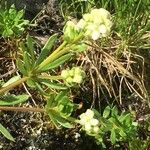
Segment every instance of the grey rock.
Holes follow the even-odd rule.
[[[42,10],[44,5],[48,3],[47,2],[50,0],[7,0],[8,7],[9,5],[10,7],[13,3],[18,10],[23,9],[25,9],[25,17],[28,19],[32,19]]]

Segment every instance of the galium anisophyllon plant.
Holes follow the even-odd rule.
[[[107,140],[110,140],[112,144],[116,144],[114,143],[121,141],[126,141],[134,139],[136,136],[138,123],[134,121],[134,119],[131,114],[132,113],[123,112],[120,114],[115,106],[113,107],[107,106],[103,112],[102,116],[98,111],[97,111],[93,109],[87,109],[85,113],[83,113],[78,117],[80,118],[79,121],[78,121],[82,128],[81,129],[87,134],[94,137],[97,143],[103,145],[101,146],[105,147],[104,137],[107,133],[109,135],[109,139]]]
[[[87,14],[76,24],[71,21],[67,22],[65,27],[63,31],[64,33],[63,38],[64,40],[60,46],[53,50],[55,44],[58,39],[56,34],[52,35],[41,50],[41,52],[39,55],[35,54],[35,42],[32,37],[28,35],[25,43],[24,41],[20,42],[19,46],[19,50],[16,63],[19,71],[20,75],[13,77],[0,88],[0,94],[1,98],[0,100],[1,110],[18,110],[11,107],[2,107],[4,106],[8,106],[24,102],[28,99],[29,95],[11,95],[8,91],[25,82],[30,88],[36,88],[43,96],[47,100],[47,104],[44,111],[39,109],[34,111],[46,112],[55,125],[57,126],[72,127],[69,122],[76,122],[76,119],[71,117],[71,113],[74,109],[73,108],[77,109],[77,106],[73,102],[69,101],[70,98],[65,91],[68,90],[68,87],[79,84],[82,82],[85,75],[84,71],[79,67],[74,67],[70,69],[63,70],[60,74],[56,75],[51,74],[48,72],[62,65],[65,62],[71,60],[73,56],[74,56],[80,52],[84,51],[89,47],[85,44],[92,40],[96,40],[107,35],[110,30],[111,26],[110,15],[105,9],[96,9],[91,11],[91,13]],[[56,89],[57,96],[52,94],[52,89]],[[98,19],[94,16],[95,14],[99,15],[99,22],[95,21]],[[81,22],[84,21],[84,25],[81,26]],[[61,90],[65,92],[57,92]],[[92,126],[97,127],[93,123]]]
[[[103,37],[103,36],[107,35],[108,31],[110,31],[111,25],[111,21],[109,21],[110,17],[110,14],[106,10],[101,8],[102,9],[96,9],[92,10],[90,14],[85,14],[85,16],[87,16],[91,19],[87,19],[83,15],[83,19],[85,18],[85,24],[83,27],[79,27],[80,22],[82,19],[76,24],[72,23],[74,22],[69,21],[64,28],[64,42],[55,50],[49,55],[49,54],[52,50],[53,46],[55,43],[57,39],[57,34],[52,35],[49,39],[45,45],[41,50],[41,52],[38,57],[35,55],[34,50],[35,49],[34,45],[35,43],[33,39],[28,35],[26,41],[26,43],[22,42],[20,44],[20,56],[17,60],[17,64],[18,68],[24,77],[7,86],[0,89],[0,94],[1,94],[24,82],[29,81],[28,83],[33,86],[37,85],[40,81],[47,82],[45,81],[51,82],[52,80],[56,81],[63,78],[60,76],[43,75],[40,73],[45,72],[46,72],[52,69],[54,69],[62,64],[66,61],[71,59],[72,56],[78,52],[79,52],[83,51],[87,49],[87,47],[84,42],[90,40],[89,37],[92,39],[93,32],[87,33],[90,30],[88,29],[89,25],[93,25],[94,32],[96,31],[95,30],[99,33],[99,37],[95,39],[100,38],[101,33]],[[96,14],[95,13],[100,16],[100,20],[97,24],[97,18],[92,14]],[[101,30],[103,30],[104,24],[107,31],[102,34]]]
[[[94,118],[94,111],[90,110],[92,109],[87,109],[85,113],[83,113],[79,116],[80,120],[79,122],[82,126],[83,131],[84,130],[89,134],[97,134],[99,130],[99,123],[98,119]]]

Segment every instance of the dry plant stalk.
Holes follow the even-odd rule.
[[[119,99],[119,103],[122,104],[122,95],[125,87],[131,93],[132,93],[137,96],[142,100],[149,103],[148,100],[148,94],[144,84],[144,77],[143,79],[144,73],[144,58],[141,56],[133,53],[129,51],[125,51],[122,53],[122,57],[118,58],[117,58],[115,53],[114,52],[114,48],[108,47],[101,47],[94,43],[95,44],[89,45],[92,47],[89,51],[85,53],[85,56],[81,63],[83,67],[84,67],[86,71],[89,71],[89,75],[91,78],[91,80],[93,88],[93,103],[95,103],[94,96],[95,98],[96,92],[98,96],[99,94],[99,88],[101,93],[105,96],[105,95],[109,95],[110,98],[115,97],[116,101],[117,100]],[[141,68],[138,70],[134,68],[134,65],[138,65],[136,61],[140,61]],[[107,91],[107,93],[105,92],[103,91]]]

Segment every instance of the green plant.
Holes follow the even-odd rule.
[[[122,112],[120,115],[117,109],[117,107],[111,107],[107,106],[103,112],[103,113],[101,116],[99,112],[93,109],[93,110],[88,109],[86,112],[80,115],[80,119],[79,122],[82,126],[82,130],[84,130],[88,135],[93,136],[96,140],[97,143],[103,145],[101,146],[105,147],[104,137],[107,135],[109,135],[108,141],[110,140],[112,144],[115,144],[120,141],[129,141],[135,138],[136,137],[137,129],[137,122],[134,122],[131,114],[126,112]]]
[[[25,29],[25,26],[29,25],[29,21],[28,20],[24,20],[23,18],[24,14],[24,10],[17,11],[14,5],[12,5],[9,9],[8,11],[7,7],[3,8],[0,9],[0,35],[4,37],[17,36],[22,34]]]
[[[150,146],[150,140],[142,140],[134,139],[136,140],[131,140],[133,141],[129,142],[129,149],[132,150],[149,150]]]
[[[63,43],[54,50],[53,49],[55,44],[57,40],[57,34],[52,35],[42,49],[39,55],[35,54],[35,42],[31,36],[27,35],[26,42],[23,41],[19,43],[19,49],[16,62],[20,75],[15,76],[1,86],[0,93],[1,97],[0,102],[0,110],[27,111],[35,111],[47,113],[51,120],[57,127],[62,126],[69,128],[72,127],[72,123],[76,122],[76,119],[71,117],[73,110],[77,109],[77,105],[71,102],[70,97],[67,96],[68,89],[72,86],[76,85],[81,83],[84,77],[85,73],[78,67],[73,67],[71,70],[67,69],[62,71],[62,73],[56,75],[52,75],[52,70],[57,68],[65,62],[69,60],[74,56],[79,53],[85,51],[88,47],[87,43],[89,43],[93,40],[98,40],[98,39],[106,36],[110,30],[111,26],[109,25],[110,13],[103,9],[97,9],[84,16],[90,17],[90,20],[86,20],[84,17],[84,26],[81,26],[81,21],[76,24],[71,21],[67,22],[64,28]],[[30,109],[29,108],[11,107],[5,107],[7,106],[25,102],[28,98],[28,95],[20,95],[16,96],[9,93],[9,91],[22,83],[27,83],[28,87],[37,89],[40,94],[47,100],[47,104],[45,109],[34,108]],[[93,16],[95,11],[101,18],[99,22],[95,23],[96,18]],[[94,30],[91,29],[88,33],[88,27],[93,25]],[[52,88],[58,95],[53,93]],[[92,35],[96,33],[98,36],[96,34],[96,38]],[[58,91],[62,90],[62,92]]]

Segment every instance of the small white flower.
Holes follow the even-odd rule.
[[[66,24],[67,28],[68,27],[76,28],[76,26],[74,22],[72,21],[68,21]]]
[[[99,26],[99,32],[103,34],[106,34],[107,32],[107,27],[103,24]]]
[[[75,75],[73,79],[73,83],[74,82],[79,84],[82,83],[82,79],[83,80],[81,75]]]
[[[75,137],[74,135],[75,139],[81,138],[80,137],[82,136],[78,133],[75,133]]]
[[[72,69],[68,71],[70,77],[71,75],[73,78],[74,74],[74,70]]]
[[[90,124],[88,123],[86,124],[85,125],[85,129],[87,132],[91,132],[90,131],[92,128]]]
[[[71,83],[73,82],[73,78],[72,77],[68,77],[66,80],[66,82]]]
[[[83,15],[83,19],[87,22],[92,21],[92,17],[91,14],[88,13]]]
[[[138,126],[138,123],[136,122],[132,122],[133,127],[134,126]]]
[[[105,9],[103,8],[99,8],[101,9],[93,9],[91,12],[92,15],[95,16],[100,16],[104,18],[109,18],[110,17],[110,13]]]
[[[93,126],[97,126],[99,123],[99,121],[97,119],[93,118],[90,120],[90,124]]]
[[[88,118],[91,119],[94,117],[94,112],[92,110],[88,109],[87,110],[85,113]]]
[[[74,72],[76,75],[80,75],[82,71],[80,68],[81,67],[76,67],[74,68]]]
[[[93,131],[96,133],[98,133],[99,129],[98,125],[97,127],[96,125],[94,128],[93,126]]]
[[[61,75],[63,78],[67,78],[68,76],[68,70],[62,70]]]
[[[81,20],[77,23],[77,28],[81,29],[85,28],[86,24],[86,23],[83,19],[79,19]]]
[[[92,34],[92,38],[93,40],[97,40],[100,36],[100,33],[98,31],[94,31]]]
[[[85,125],[87,122],[86,116],[84,112],[83,114],[82,114],[79,116],[80,120],[80,124],[83,125]]]

